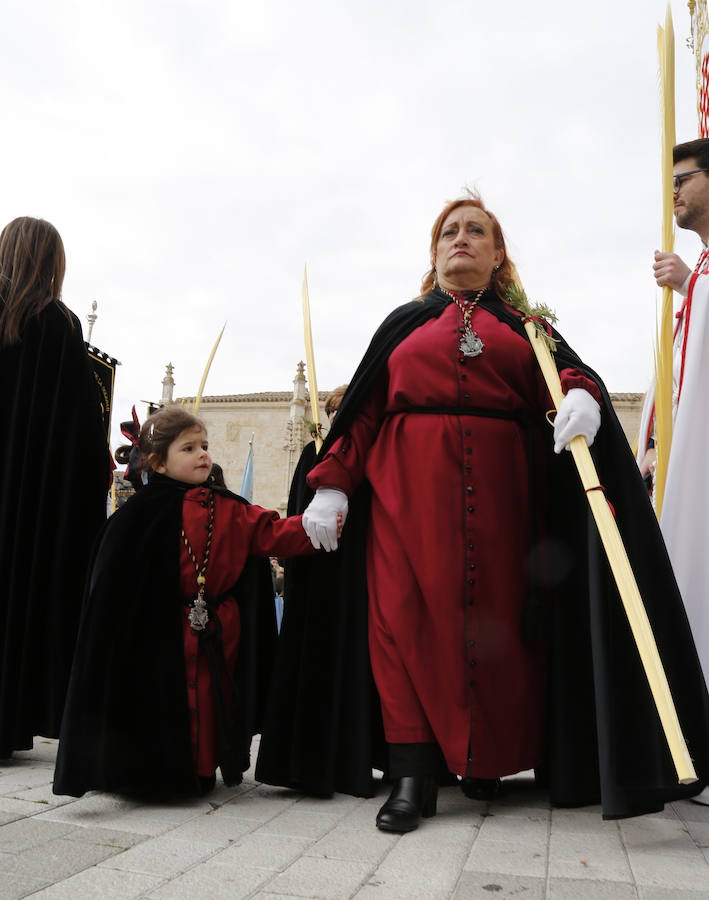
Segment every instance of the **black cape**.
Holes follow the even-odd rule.
[[[89,577],[59,745],[53,793],[80,796],[89,789],[156,795],[196,794],[199,789],[192,756],[183,645],[182,605],[179,578],[179,557],[183,497],[189,486],[158,475],[109,519],[99,541]],[[220,759],[219,765],[240,772],[248,770],[251,738],[258,731],[275,649],[276,632],[269,560],[252,556],[230,592],[240,604],[241,636],[236,672],[232,673],[237,687],[232,713],[237,740],[231,748],[231,759]],[[246,500],[221,489],[238,503]]]
[[[679,786],[630,629],[570,454],[554,455],[549,431],[547,466],[552,507],[548,552],[555,562],[542,587],[548,603],[536,613],[551,647],[546,759],[551,801],[560,807],[601,802],[605,819],[658,811],[666,801],[698,794],[709,778],[709,698],[685,613],[658,526],[639,472],[603,383],[554,330],[557,368],[579,368],[598,385],[602,395],[602,424],[591,450],[603,485],[617,514],[617,521],[651,623],[687,743],[700,780],[693,785]],[[370,797],[374,792],[371,767],[384,768],[380,709],[371,682],[367,642],[367,604],[365,550],[369,488],[365,482],[352,498],[339,552],[294,561],[286,581],[286,604],[272,695],[261,741],[256,777],[263,782],[291,786],[326,796],[335,791]],[[386,365],[390,353],[412,330],[441,313],[450,300],[436,289],[423,299],[397,308],[379,327],[351,383],[318,458],[346,431]],[[522,318],[488,291],[479,304],[525,338]],[[292,489],[304,506],[313,494],[300,484]]]
[[[100,398],[76,316],[70,322],[60,304],[52,302],[25,326],[20,343],[0,347],[0,419],[4,431],[0,487],[0,741],[0,759],[14,751],[32,748],[34,735],[58,737],[79,620],[83,587],[92,545],[105,519],[110,472],[109,450],[100,412]]]

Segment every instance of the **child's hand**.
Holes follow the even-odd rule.
[[[343,524],[342,519],[342,515],[339,511],[337,514],[337,535],[338,541],[341,535]]]

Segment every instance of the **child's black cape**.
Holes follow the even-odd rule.
[[[198,786],[191,749],[183,645],[181,593],[179,583],[179,553],[183,496],[190,486],[156,475],[147,487],[133,497],[109,519],[99,541],[87,587],[60,740],[53,793],[80,796],[88,790],[125,791],[152,795],[196,793]],[[234,771],[248,769],[251,736],[258,731],[277,636],[269,561],[251,557],[232,592],[240,604],[241,636],[236,678],[238,701],[235,717],[238,740],[232,759],[222,761]],[[245,500],[225,492],[239,503]]]

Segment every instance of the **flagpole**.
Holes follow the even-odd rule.
[[[679,782],[685,784],[695,782],[697,777],[681,729],[667,680],[643,602],[613,515],[606,500],[589,450],[583,437],[578,435],[570,442],[570,449],[584,488],[638,649],[676,770]],[[553,402],[557,410],[564,398],[557,369],[547,345],[532,321],[526,321],[524,325]]]
[[[316,432],[314,438],[317,452],[319,452],[322,445],[318,390],[315,370],[309,299],[307,279],[307,265],[304,270],[302,289],[305,347],[308,378],[308,382],[312,420]]]
[[[655,439],[657,458],[655,473],[653,497],[657,518],[661,517],[672,438],[673,348],[673,289],[663,285],[659,330],[656,336]],[[664,29],[658,25],[658,44],[662,125],[662,252],[673,253],[674,243],[673,200],[673,168],[672,153],[675,142],[674,75],[674,34],[671,12],[668,4]]]
[[[248,443],[249,449],[247,456],[247,460],[242,477],[242,482],[240,490],[240,495],[250,502],[253,502],[253,463],[254,461],[253,448],[255,432],[252,432],[252,435]]]

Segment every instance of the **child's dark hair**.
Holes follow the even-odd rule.
[[[198,428],[206,433],[206,428],[203,421],[180,406],[171,406],[162,408],[147,418],[142,426],[139,437],[139,442],[142,458],[142,469],[155,468],[150,462],[150,456],[154,454],[155,458],[154,463],[161,465],[166,462],[169,445],[184,431],[189,429]]]

